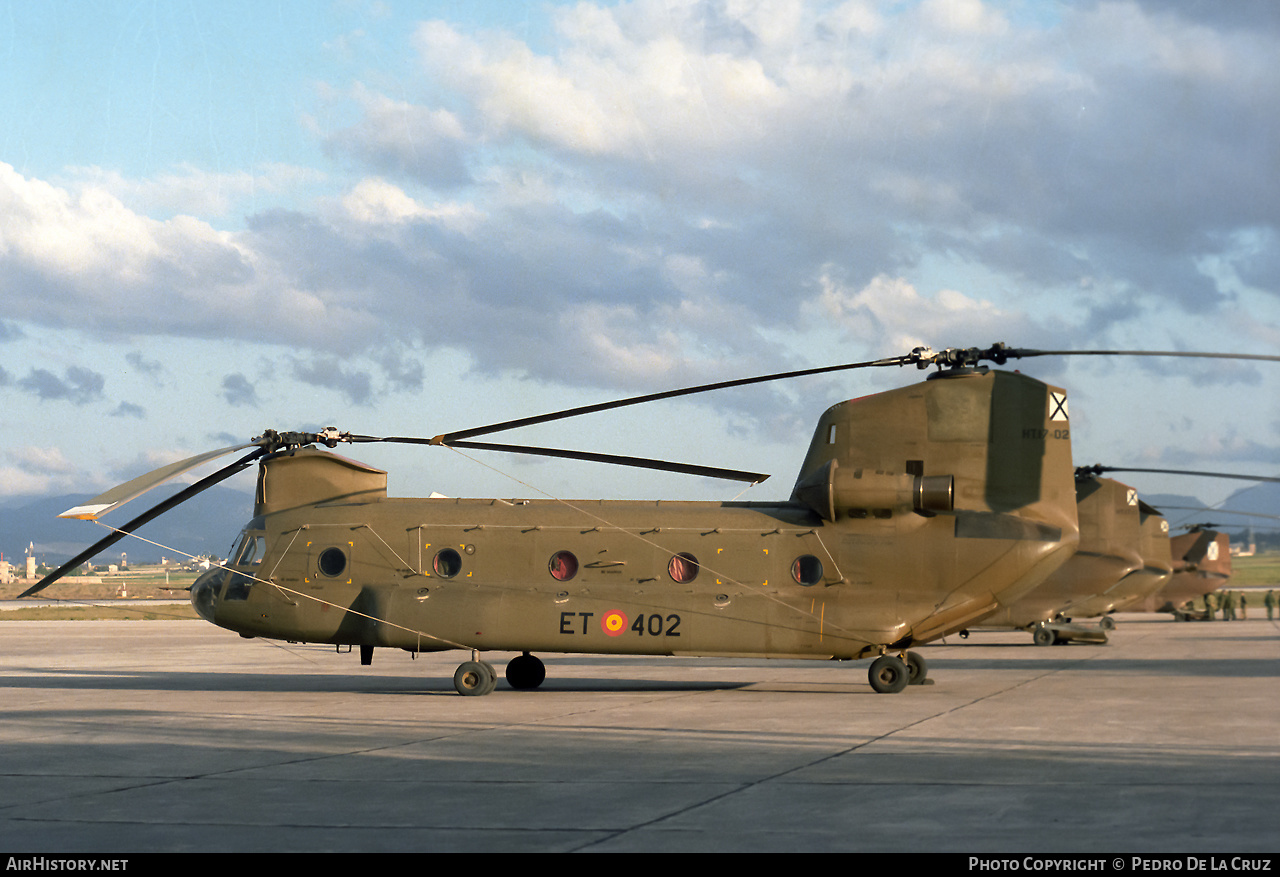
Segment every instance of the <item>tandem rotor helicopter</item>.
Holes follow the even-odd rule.
[[[1108,613],[1119,611],[1149,596],[1170,581],[1172,569],[1168,521],[1155,509],[1138,498],[1136,489],[1113,479],[1100,477],[1102,466],[1076,468],[1077,516],[1080,538],[1075,554],[1027,595],[982,621],[981,627],[1002,627],[1030,631],[1034,644],[1045,645],[1073,641],[1104,643],[1115,623]],[[1096,626],[1083,625],[1074,619],[1102,617]]]
[[[872,660],[867,676],[874,691],[891,693],[927,679],[926,662],[913,647],[969,628],[1025,597],[1076,554],[1081,538],[1066,392],[1023,374],[982,365],[1045,355],[1155,355],[1278,360],[1276,356],[1127,351],[1040,351],[995,345],[987,349],[916,349],[904,356],[741,379],[641,396],[424,438],[363,436],[328,428],[318,433],[265,433],[248,443],[201,454],[132,480],[61,516],[94,520],[169,479],[226,455],[250,452],[115,530],[20,595],[31,596],[150,520],[249,466],[258,465],[254,510],[227,564],[203,574],[191,587],[191,600],[201,617],[244,636],[355,647],[368,665],[376,648],[470,651],[453,676],[460,695],[487,695],[499,677],[482,652],[517,652],[504,671],[511,688],[536,689],[547,671],[535,652]],[[471,441],[494,432],[700,392],[850,369],[909,365],[938,369],[920,383],[839,403],[821,415],[789,499],[776,502],[592,501],[387,497],[387,473],[332,453],[338,445],[386,442],[491,450],[613,463],[756,483],[768,475],[633,457]]]

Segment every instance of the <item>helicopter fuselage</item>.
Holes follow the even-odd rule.
[[[261,543],[262,554],[205,575],[193,588],[193,602],[207,620],[246,635],[301,641],[430,650],[453,648],[668,655],[677,654],[856,658],[896,643],[910,644],[929,634],[925,620],[945,618],[947,628],[967,624],[999,605],[992,569],[1034,567],[1063,549],[1060,542],[955,537],[956,518],[881,511],[881,516],[826,524],[804,506],[713,503],[446,499],[382,499],[366,502],[323,504],[256,517],[247,526],[240,544]]]
[[[964,374],[833,406],[821,419],[792,499],[777,503],[388,498],[385,473],[313,447],[293,450],[262,461],[254,516],[227,568],[212,571],[193,585],[192,599],[203,618],[247,636],[416,650],[462,649],[663,655],[737,655],[850,659],[910,646],[965,628],[1029,591],[1070,556],[1078,542],[1068,440],[1052,435],[1054,396],[1043,384],[1018,374]],[[900,432],[874,445],[868,437],[896,428]]]

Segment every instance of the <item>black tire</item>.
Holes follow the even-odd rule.
[[[1038,646],[1045,646],[1052,645],[1056,639],[1056,634],[1050,628],[1041,626],[1037,628],[1033,633],[1033,642]]]
[[[1100,621],[1099,624],[1102,630],[1107,631],[1113,631],[1116,627],[1116,621],[1110,616],[1103,616]]]
[[[492,692],[496,684],[496,678],[493,674],[492,668],[487,668],[482,662],[468,661],[459,665],[454,675],[454,688],[460,694],[466,696],[483,696]]]
[[[505,675],[509,685],[514,689],[521,690],[535,689],[543,683],[546,675],[545,666],[541,660],[527,652],[512,659],[506,667]]]
[[[908,685],[921,685],[925,682],[928,672],[928,666],[926,661],[923,656],[916,652],[912,651],[905,652],[905,662],[908,672]]]
[[[909,680],[909,672],[905,663],[895,656],[883,655],[872,662],[868,675],[871,687],[878,693],[898,693],[905,689]]]

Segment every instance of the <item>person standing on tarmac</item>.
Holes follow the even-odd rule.
[[[1269,590],[1264,598],[1264,604],[1266,609],[1268,621],[1273,620],[1273,614],[1277,604],[1276,593],[1274,590]]]

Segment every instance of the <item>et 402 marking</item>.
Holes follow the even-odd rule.
[[[679,629],[682,620],[679,614],[641,613],[632,620],[623,611],[611,610],[601,617],[599,624],[602,631],[607,635],[613,637],[624,635],[629,632],[639,636],[681,636]],[[593,612],[560,612],[559,633],[566,635],[584,635],[589,633],[592,627],[591,619],[597,614]]]

